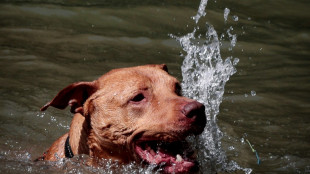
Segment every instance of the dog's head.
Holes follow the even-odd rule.
[[[83,82],[75,83],[62,90],[53,100],[42,108],[44,111],[48,106],[52,106],[63,109],[70,104],[72,112],[79,112],[84,115],[89,125],[89,130],[88,143],[90,151],[90,155],[100,158],[109,158],[124,162],[134,161],[143,162],[156,165],[164,169],[164,171],[169,173],[176,172],[187,172],[196,165],[184,143],[184,140],[187,136],[192,134],[196,135],[202,132],[206,123],[206,118],[203,105],[196,101],[182,96],[179,82],[173,77],[168,74],[166,65],[147,65],[113,70],[92,82]]]

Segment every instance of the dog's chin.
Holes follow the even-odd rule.
[[[143,162],[151,165],[155,165],[157,169],[163,170],[164,173],[187,173],[191,171],[197,170],[198,168],[197,162],[195,162],[194,152],[190,149],[185,141],[176,141],[172,142],[158,141],[151,140],[153,141],[137,141],[134,145],[134,149],[137,155]]]

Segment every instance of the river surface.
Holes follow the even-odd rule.
[[[132,164],[123,166],[106,161],[106,168],[90,168],[83,164],[85,156],[50,164],[45,162],[34,163],[32,160],[39,156],[60,136],[68,131],[72,116],[67,108],[63,111],[51,108],[45,112],[39,112],[40,108],[57,94],[59,90],[74,82],[81,81],[92,81],[111,69],[146,64],[167,64],[169,71],[181,81],[184,76],[184,64],[187,52],[177,39],[193,32],[196,27],[197,42],[206,40],[207,25],[213,27],[218,36],[221,59],[231,61],[231,68],[237,71],[228,76],[227,82],[223,84],[223,96],[219,98],[219,111],[213,115],[214,127],[219,136],[211,141],[216,145],[215,156],[209,148],[205,148],[206,154],[199,157],[201,162],[200,173],[223,173],[227,172],[248,173],[310,173],[310,18],[310,2],[305,0],[257,0],[253,1],[209,0],[205,10],[206,15],[201,17],[197,24],[195,20],[200,0],[142,1],[66,1],[58,0],[42,1],[38,0],[22,1],[0,1],[0,173],[152,173],[151,169],[141,169],[140,165]]]

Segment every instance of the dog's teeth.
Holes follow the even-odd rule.
[[[150,146],[146,146],[146,150],[149,151],[151,151],[152,150]]]
[[[146,150],[152,155],[155,156],[156,154],[154,150],[149,146],[146,146]]]
[[[151,155],[155,156],[156,154],[154,150],[152,148],[150,151]]]
[[[183,160],[183,159],[178,153],[176,156],[176,162],[182,162]]]

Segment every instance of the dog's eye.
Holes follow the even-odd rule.
[[[178,96],[182,96],[182,92],[181,85],[178,83],[176,83],[175,86],[175,92]]]
[[[130,100],[133,102],[139,102],[143,100],[144,98],[145,100],[145,96],[141,93],[135,96],[135,97]]]

